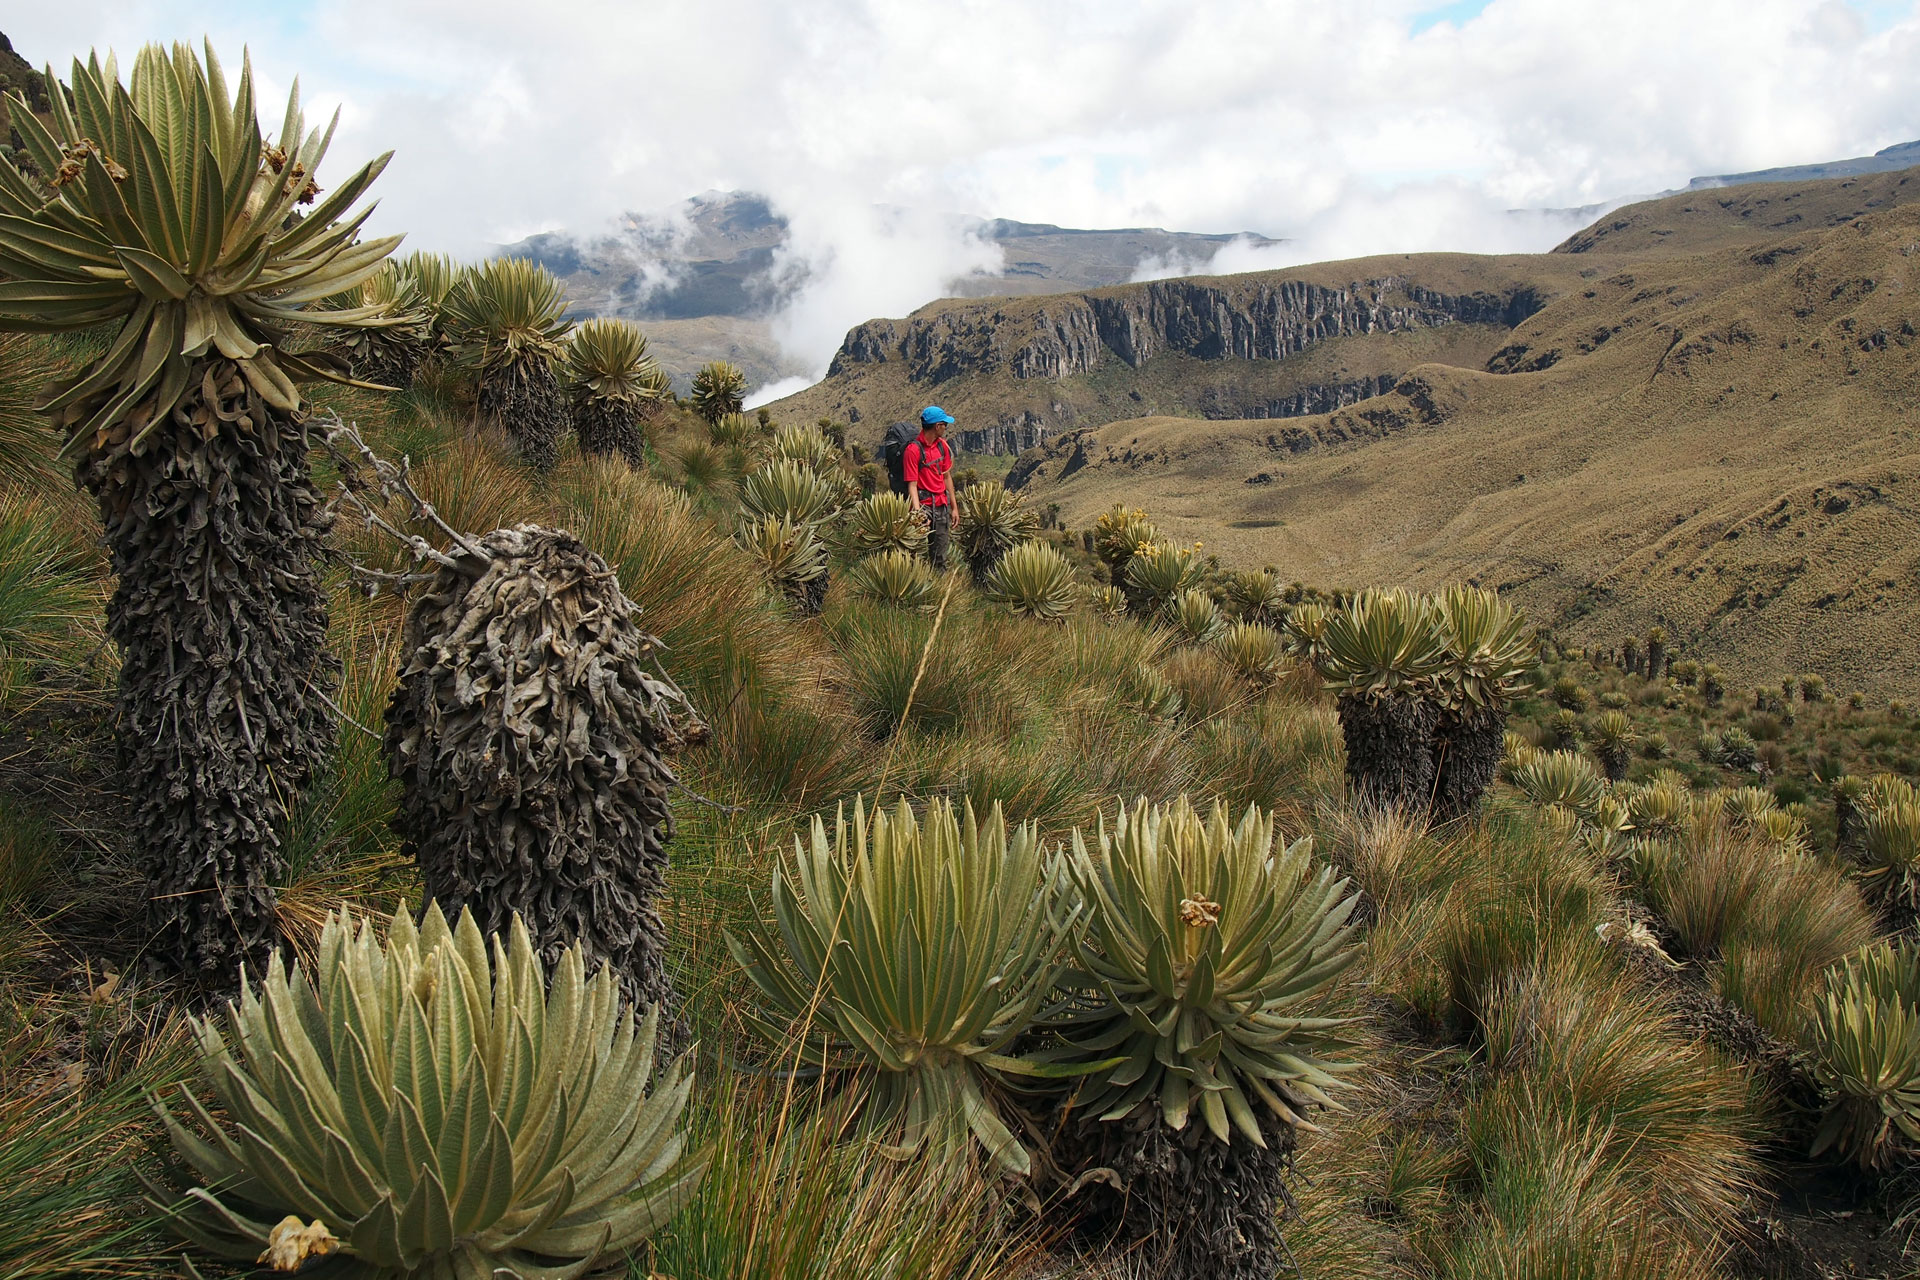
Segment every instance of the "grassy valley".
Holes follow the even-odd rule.
[[[1331,584],[1472,579],[1506,588],[1590,646],[1661,622],[1688,651],[1722,662],[1742,685],[1805,668],[1884,698],[1913,688],[1916,670],[1901,637],[1913,626],[1915,599],[1911,540],[1916,416],[1913,275],[1920,214],[1905,204],[1829,229],[1732,249],[1646,259],[1571,254],[1587,281],[1515,329],[1488,367],[1418,366],[1386,396],[1348,410],[1286,422],[1212,423],[1166,417],[1113,423],[1052,440],[1016,467],[1015,481],[1082,523],[1115,501],[1149,504],[1184,537],[1202,539],[1230,560],[1277,565],[1286,576]]]

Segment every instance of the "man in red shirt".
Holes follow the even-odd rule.
[[[948,480],[953,461],[951,447],[944,438],[948,426],[954,422],[954,418],[936,405],[921,410],[921,433],[905,447],[903,466],[910,503],[915,512],[925,512],[928,520],[928,553],[931,564],[937,571],[944,571],[951,532],[952,508]]]

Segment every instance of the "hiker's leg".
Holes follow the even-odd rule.
[[[930,561],[935,570],[945,571],[951,524],[951,507],[943,504],[929,507],[928,551]]]

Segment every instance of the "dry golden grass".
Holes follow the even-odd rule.
[[[1202,538],[1232,564],[1277,566],[1283,577],[1341,587],[1394,581],[1424,587],[1462,578],[1500,585],[1576,643],[1605,643],[1662,622],[1679,652],[1720,661],[1734,688],[1800,669],[1823,673],[1830,685],[1886,693],[1920,679],[1920,652],[1904,641],[1920,624],[1920,558],[1910,534],[1920,503],[1920,460],[1911,439],[1920,417],[1912,389],[1920,372],[1920,206],[1904,205],[1831,230],[1793,235],[1758,253],[1747,247],[1637,261],[1599,255],[1551,255],[1593,276],[1512,333],[1518,361],[1548,364],[1538,371],[1501,374],[1437,364],[1416,368],[1394,393],[1324,417],[1227,423],[1160,417],[1107,424],[1056,444],[1028,486],[1030,501],[1059,504],[1068,524],[1085,524],[1116,501],[1146,508],[1173,538]]]

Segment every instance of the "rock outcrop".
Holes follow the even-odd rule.
[[[1281,360],[1334,338],[1463,323],[1512,327],[1539,311],[1546,301],[1529,285],[1503,293],[1446,294],[1388,275],[1336,288],[1296,279],[1203,280],[1179,279],[1047,299],[1045,305],[1014,314],[1001,302],[949,307],[904,321],[875,320],[851,330],[829,368],[829,377],[851,373],[860,365],[903,361],[910,381],[932,387],[965,373],[1004,372],[1017,379],[1056,379],[1091,373],[1113,358],[1135,369],[1168,352],[1205,360]],[[1259,417],[1318,412],[1352,401],[1309,397],[1298,408],[1275,404]]]

